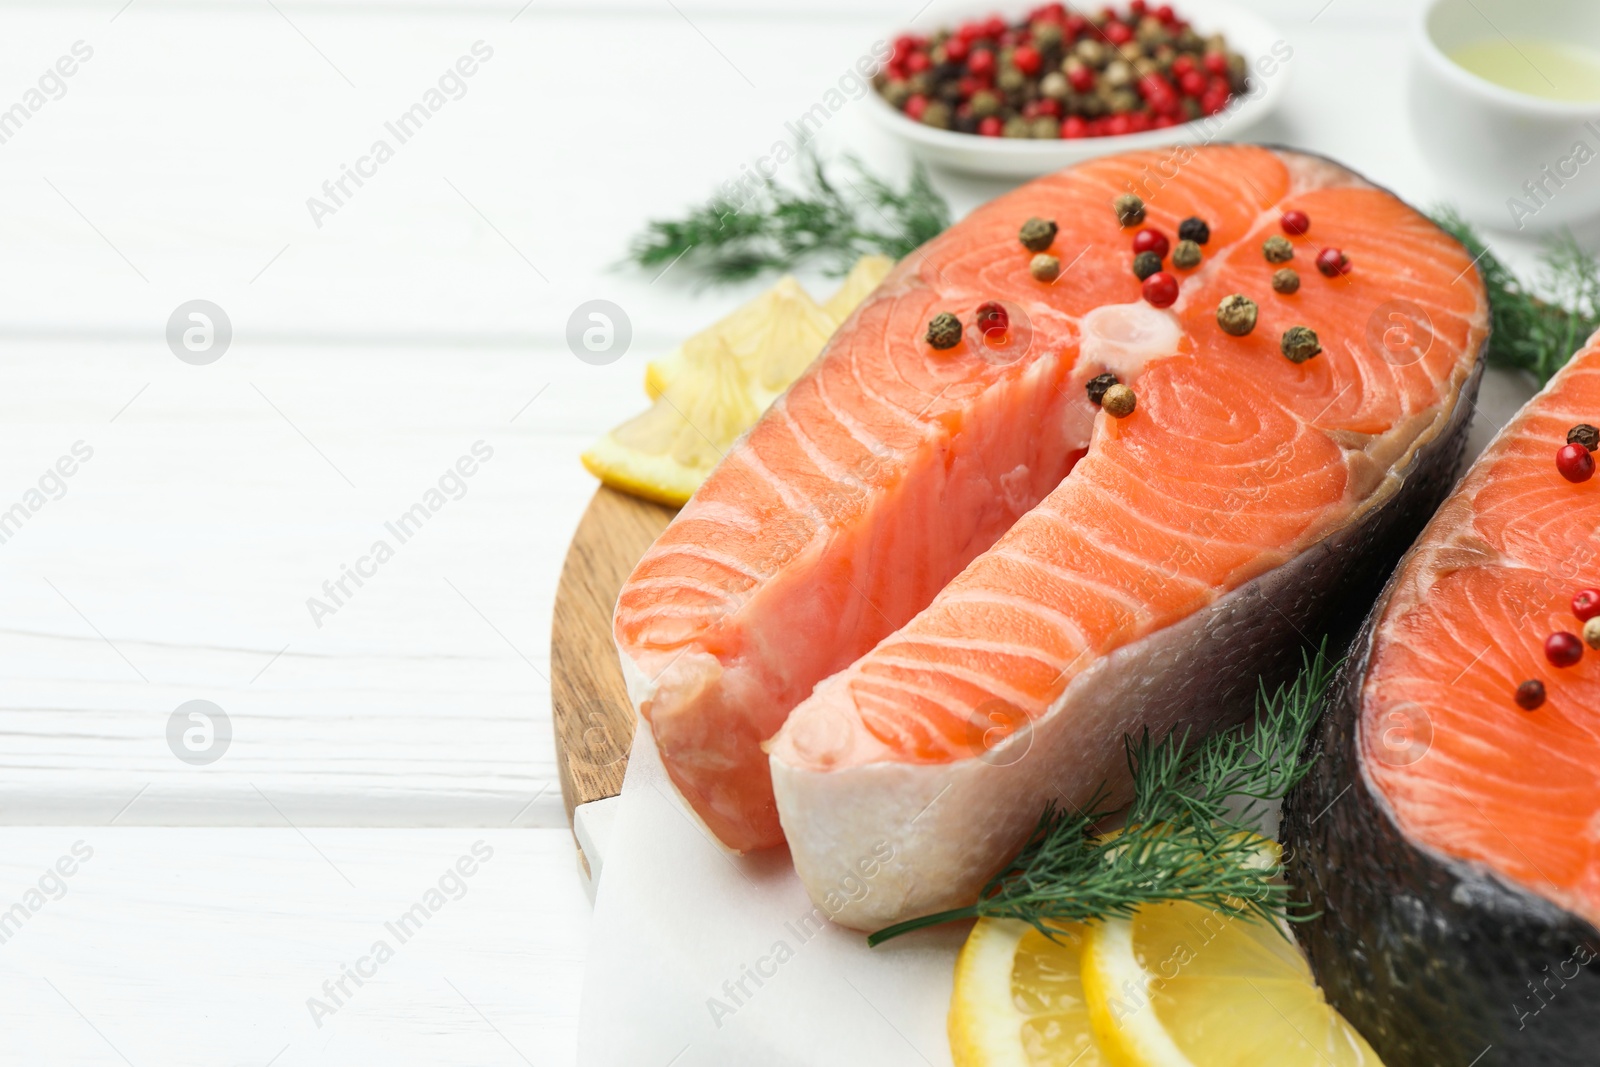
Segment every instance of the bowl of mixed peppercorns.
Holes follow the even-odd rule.
[[[1009,176],[1035,176],[1092,156],[1169,144],[1233,140],[1269,113],[1283,92],[1293,49],[1260,17],[1212,0],[1188,0],[1182,7],[1135,0],[1092,13],[1061,3],[1044,4],[1012,18],[1000,14],[960,17],[949,12],[953,5],[936,5],[924,19],[935,31],[899,34],[869,96],[870,109],[884,128],[907,141],[922,159],[957,169]]]

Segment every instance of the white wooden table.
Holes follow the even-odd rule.
[[[561,1064],[571,1062],[588,915],[554,778],[547,682],[550,602],[565,546],[593,484],[575,458],[587,440],[639,407],[642,362],[741,299],[612,269],[642,219],[678,211],[769,148],[861,52],[918,13],[910,0],[823,2],[292,0],[43,0],[0,6],[0,112],[80,43],[93,53],[0,146],[0,512],[28,508],[0,542],[0,1034],[5,1064]],[[1253,0],[1296,48],[1288,107],[1263,135],[1331,153],[1425,205],[1440,194],[1405,132],[1401,35],[1410,5],[1364,0]],[[479,62],[421,129],[317,222],[307,206],[455,65],[478,43]],[[629,355],[606,368],[576,360],[563,342],[568,313],[591,297],[621,303],[635,328]],[[173,309],[196,298],[220,305],[233,326],[231,346],[207,366],[179,361],[164,337]],[[178,759],[167,740],[170,715],[189,700],[212,701],[232,725],[227,751],[204,766]],[[385,930],[480,841],[494,852],[404,945]],[[824,143],[893,169],[904,161],[848,106],[824,130]],[[386,529],[475,448],[491,451],[403,543]],[[329,1013],[307,1005],[348,967],[373,971]],[[958,211],[999,187],[941,175]],[[371,572],[333,601],[324,588],[349,566]],[[45,473],[77,447],[93,453],[58,483]],[[381,538],[395,551],[377,566],[361,562]],[[362,964],[386,937],[394,958]]]

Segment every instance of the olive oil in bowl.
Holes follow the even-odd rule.
[[[1538,97],[1567,102],[1600,102],[1600,50],[1580,44],[1523,39],[1494,38],[1462,46],[1449,52],[1449,58],[1463,69],[1507,89]]]

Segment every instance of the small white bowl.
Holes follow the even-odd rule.
[[[1600,157],[1577,163],[1575,147],[1579,142],[1600,156],[1600,101],[1569,102],[1532,96],[1502,87],[1466,70],[1450,59],[1446,53],[1472,43],[1500,40],[1503,32],[1517,37],[1581,43],[1600,50],[1600,3],[1590,0],[1434,0],[1426,5],[1414,28],[1410,81],[1410,109],[1413,132],[1425,157],[1439,175],[1448,199],[1474,221],[1503,229],[1541,232],[1600,214]]]
[[[868,112],[884,131],[904,141],[918,158],[935,165],[965,172],[1004,177],[1035,177],[1093,157],[1181,142],[1236,141],[1277,107],[1287,87],[1295,49],[1264,19],[1219,0],[1182,0],[1174,5],[1202,36],[1222,32],[1232,50],[1244,56],[1250,65],[1250,87],[1218,114],[1171,127],[1122,135],[1046,140],[995,138],[938,129],[912,120],[886,102],[874,89],[865,94]],[[918,32],[927,32],[987,13],[991,9],[957,1],[931,4],[916,20]],[[898,26],[888,40],[907,30]]]

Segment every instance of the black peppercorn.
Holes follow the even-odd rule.
[[[944,312],[935,316],[929,323],[925,339],[933,348],[942,350],[952,348],[961,342],[962,334],[962,327],[958,318],[952,313]]]
[[[1106,392],[1110,387],[1119,384],[1119,379],[1113,373],[1103,373],[1089,380],[1086,386],[1087,394],[1090,401],[1097,405],[1101,403]]]
[[[1570,444],[1579,444],[1591,452],[1595,452],[1600,445],[1600,429],[1590,424],[1579,424],[1572,427],[1568,432],[1566,440]]]
[[[1124,194],[1114,199],[1113,206],[1120,225],[1125,228],[1139,225],[1145,221],[1146,213],[1144,203],[1140,197],[1132,194]]]
[[[1281,339],[1281,350],[1284,356],[1296,364],[1302,363],[1314,357],[1322,351],[1319,341],[1315,332],[1305,326],[1293,326],[1284,333]]]
[[[1180,223],[1178,233],[1180,240],[1187,240],[1203,246],[1209,241],[1210,233],[1208,224],[1203,220],[1197,217],[1190,217]]]
[[[1057,224],[1053,221],[1034,217],[1027,220],[1019,230],[1019,240],[1031,252],[1045,252],[1053,242],[1058,232]]]
[[[1137,254],[1133,261],[1133,272],[1141,281],[1162,270],[1162,258],[1153,251],[1146,251]]]

